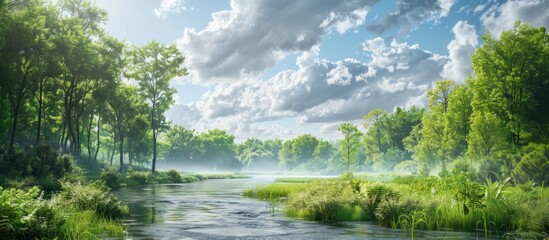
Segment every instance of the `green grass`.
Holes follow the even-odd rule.
[[[316,178],[298,177],[286,177],[284,178],[277,178],[276,177],[275,182],[280,183],[306,183],[319,180],[323,179],[321,178]]]
[[[253,198],[264,200],[271,200],[275,198],[287,198],[290,194],[298,192],[305,188],[305,184],[293,183],[273,183],[275,184],[257,186],[253,189],[249,189],[244,191],[243,196]]]
[[[124,226],[119,222],[115,220],[105,219],[98,217],[96,213],[92,211],[85,211],[81,212],[73,212],[67,217],[60,229],[60,239],[100,239],[105,237],[114,238],[122,238],[125,234]]]
[[[506,234],[510,236],[535,236],[542,238],[549,234],[549,204],[546,196],[548,188],[541,186],[511,186],[508,179],[493,181],[486,179],[481,181],[470,178],[467,174],[451,174],[443,178],[435,177],[395,176],[391,182],[378,182],[363,180],[363,177],[312,180],[296,178],[281,179],[270,185],[261,186],[245,191],[244,196],[270,201],[274,198],[285,200],[285,213],[293,217],[327,222],[336,221],[359,221],[372,220],[382,226],[409,230],[413,237],[416,230],[434,230],[447,229],[476,232],[481,236],[501,235]]]

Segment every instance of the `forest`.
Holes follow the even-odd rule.
[[[343,122],[339,126],[340,140],[332,141],[305,134],[289,139],[268,139],[250,138],[238,143],[235,136],[220,128],[201,132],[170,123],[164,115],[174,104],[175,89],[170,84],[173,79],[187,75],[184,65],[185,58],[175,46],[152,41],[141,47],[135,46],[111,36],[103,27],[107,19],[107,12],[88,1],[0,0],[0,185],[4,187],[0,198],[26,200],[40,196],[36,184],[43,190],[64,190],[51,196],[51,201],[64,202],[76,201],[78,188],[106,199],[113,205],[96,206],[74,203],[75,208],[98,213],[98,217],[80,216],[108,222],[127,211],[118,201],[100,193],[108,188],[103,184],[78,185],[78,175],[99,175],[101,171],[113,171],[123,175],[129,170],[157,172],[159,165],[174,166],[180,171],[272,171],[332,175],[374,172],[388,172],[406,175],[443,177],[463,173],[478,182],[497,181],[508,178],[513,185],[545,186],[549,181],[549,35],[544,27],[536,28],[520,21],[495,39],[488,33],[481,38],[483,42],[472,57],[472,73],[463,84],[448,79],[437,81],[425,94],[427,106],[389,109],[375,109],[365,114],[361,126]],[[28,229],[28,236],[8,229],[5,219],[15,218],[4,204],[0,202],[0,231],[16,238],[27,238],[40,229]],[[62,235],[70,239],[70,232],[44,232],[42,236]],[[32,203],[45,214],[54,214],[42,203]],[[12,212],[21,215],[24,209]],[[11,187],[31,190],[15,190]]]

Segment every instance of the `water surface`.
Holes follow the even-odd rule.
[[[257,176],[246,179],[236,179],[206,180],[194,183],[184,184],[165,184],[128,187],[114,192],[130,209],[130,214],[125,221],[129,225],[127,239],[409,239],[411,234],[407,231],[390,229],[376,226],[373,222],[345,222],[334,224],[326,224],[310,221],[292,219],[284,216],[281,210],[272,212],[269,203],[243,197],[242,193],[245,189],[252,188],[259,184],[267,184],[275,181],[273,176]],[[416,231],[415,236],[422,239],[471,239],[484,237],[473,233],[469,233],[445,231]]]

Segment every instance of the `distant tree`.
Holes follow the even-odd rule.
[[[163,139],[165,143],[166,141],[167,147],[166,156],[168,160],[176,161],[187,162],[191,161],[201,153],[201,149],[200,142],[199,138],[194,129],[188,129],[178,125],[174,125],[164,134]]]
[[[362,135],[356,126],[350,123],[341,123],[338,129],[339,132],[343,135],[343,139],[339,140],[340,146],[340,151],[342,159],[346,164],[347,168],[347,173],[351,173],[351,166],[356,160],[357,155],[359,151],[361,143],[360,139]]]
[[[153,148],[152,173],[156,171],[157,151],[157,144],[158,134],[168,128],[164,114],[171,106],[174,103],[173,96],[176,90],[169,85],[170,80],[176,77],[187,75],[187,70],[182,66],[184,58],[174,44],[167,46],[156,41],[152,41],[142,47],[134,49],[131,54],[130,61],[131,65],[126,74],[130,78],[134,79],[138,82],[140,94],[146,99],[150,109],[150,121],[153,139]]]
[[[317,138],[309,134],[305,134],[297,137],[293,139],[288,140],[284,142],[281,149],[279,153],[279,162],[280,166],[289,169],[291,169],[312,159],[313,159],[313,154],[317,145],[320,142]]]
[[[368,150],[370,154],[377,153],[381,153],[385,152],[388,146],[388,141],[386,133],[386,126],[385,122],[388,117],[386,110],[378,109],[374,109],[369,112],[364,118],[364,126],[366,130],[366,134],[364,137],[364,141]]]
[[[232,169],[237,168],[239,163],[236,158],[236,145],[234,141],[235,136],[229,134],[224,130],[214,129],[200,134],[199,138],[202,150],[200,155],[200,159],[206,163],[213,165],[213,169]]]

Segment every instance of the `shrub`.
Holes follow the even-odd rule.
[[[177,170],[173,169],[171,169],[166,172],[166,173],[168,177],[173,181],[171,182],[180,183],[182,182],[182,178],[180,174]]]
[[[54,196],[53,200],[61,205],[69,205],[80,211],[85,211],[89,210],[94,211],[100,216],[108,218],[118,218],[123,216],[128,213],[128,208],[119,201],[114,195],[110,194],[108,188],[103,181],[95,181],[90,184],[85,186],[78,182],[73,183],[67,182],[61,183],[63,190],[60,194]]]
[[[102,179],[106,184],[106,185],[112,188],[115,187],[119,186],[120,174],[116,168],[110,167],[112,168],[102,169],[100,177],[101,181]]]
[[[137,171],[135,171],[127,175],[127,177],[129,180],[134,182],[138,184],[144,184],[148,183],[151,177],[151,173],[149,172]]]
[[[364,207],[369,210],[372,215],[375,213],[375,210],[381,202],[392,200],[398,200],[399,195],[393,188],[381,183],[378,182],[374,183],[363,183],[361,186],[361,191],[363,198]]]
[[[549,145],[537,144],[530,144],[523,150],[526,152],[514,168],[512,172],[513,177],[518,181],[524,183],[524,182],[533,181],[539,184],[543,183],[548,184],[549,182]]]
[[[401,200],[391,199],[387,201],[382,201],[376,208],[374,212],[377,224],[381,226],[394,228],[401,227],[399,221],[400,216],[407,215],[417,209],[418,202],[410,199]]]

